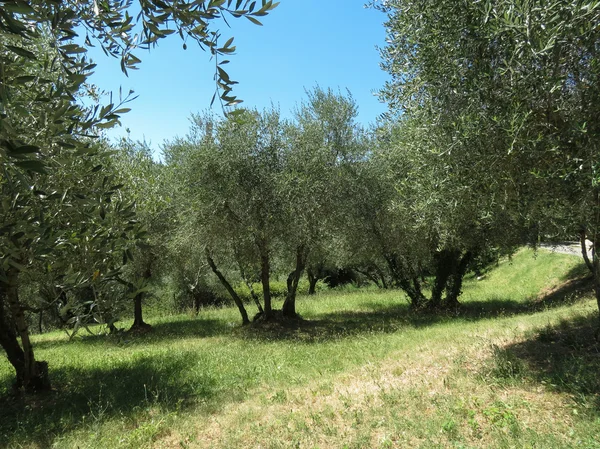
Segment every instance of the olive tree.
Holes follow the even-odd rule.
[[[307,268],[313,290],[319,274],[318,268],[333,260],[331,252],[332,246],[343,220],[341,212],[347,199],[345,193],[350,173],[349,168],[362,155],[359,143],[362,131],[356,121],[358,112],[356,103],[349,92],[345,94],[317,86],[307,92],[307,99],[296,109],[294,123],[288,126],[286,136],[288,143],[285,147],[283,172],[279,189],[284,199],[285,243],[284,249],[294,260],[294,270],[288,275],[288,292],[282,311],[285,316],[296,316],[295,302],[297,286],[303,271]]]
[[[595,127],[598,110],[598,37],[599,5],[596,1],[573,2],[558,0],[550,2],[516,0],[472,2],[420,2],[393,0],[379,6],[389,14],[388,28],[389,44],[382,52],[385,68],[393,76],[382,95],[395,107],[410,115],[419,110],[432,111],[439,124],[461,143],[474,139],[479,140],[478,158],[471,158],[473,167],[492,168],[498,180],[489,191],[521,227],[524,238],[559,239],[580,236],[583,248],[586,238],[596,242],[598,193],[596,176],[598,131]],[[456,151],[453,141],[448,143],[445,153],[447,159],[469,156],[467,151]],[[586,259],[595,279],[599,279],[597,261]],[[596,281],[596,291],[600,302],[600,282]]]
[[[136,220],[144,229],[143,242],[138,249],[130,254],[131,259],[123,276],[117,279],[125,286],[133,302],[134,318],[132,330],[147,330],[151,327],[143,320],[142,305],[151,280],[161,268],[161,259],[166,256],[170,238],[175,225],[175,208],[172,187],[166,167],[153,159],[151,149],[143,142],[134,142],[128,139],[122,139],[118,144],[115,154],[116,164],[123,180],[123,192],[135,205]]]
[[[237,114],[229,116],[226,120],[217,120],[213,117],[196,117],[188,139],[179,139],[165,147],[167,163],[173,167],[178,167],[181,189],[187,197],[182,220],[195,222],[198,237],[202,242],[208,265],[228,291],[239,308],[244,323],[249,322],[248,315],[242,302],[220,266],[238,271],[243,278],[249,266],[258,266],[263,292],[265,316],[270,316],[272,311],[270,284],[272,258],[280,233],[281,219],[281,205],[277,190],[281,168],[282,145],[284,144],[283,129],[278,111],[273,110],[260,113],[256,111],[242,110]]]

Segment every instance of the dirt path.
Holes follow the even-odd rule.
[[[550,251],[564,254],[568,254],[577,256],[582,257],[581,251],[581,247],[579,242],[562,242],[564,243],[548,244],[540,244],[539,247]],[[591,248],[592,241],[586,241],[586,246],[588,250],[588,255],[590,258],[592,257]]]

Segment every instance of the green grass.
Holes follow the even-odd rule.
[[[298,310],[307,321],[299,325],[240,328],[236,309],[206,309],[197,317],[185,315],[152,319],[154,331],[147,335],[111,337],[82,335],[71,342],[60,332],[34,336],[37,358],[48,361],[55,391],[40,396],[10,397],[11,370],[6,360],[0,358],[0,447],[318,447],[322,448],[397,447],[599,447],[600,423],[598,346],[591,340],[596,312],[593,301],[566,280],[582,273],[579,258],[540,251],[535,259],[532,252],[525,249],[489,272],[484,280],[468,279],[464,285],[463,310],[459,315],[432,315],[411,313],[400,291],[342,291],[299,298]]]

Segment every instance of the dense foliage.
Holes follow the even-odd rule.
[[[0,342],[17,373],[16,386],[33,390],[50,388],[46,363],[35,361],[25,311],[33,308],[21,300],[25,288],[31,290],[31,282],[22,284],[28,278],[45,280],[34,282],[44,293],[34,297],[36,311],[52,310],[76,329],[82,324],[82,316],[102,322],[101,309],[112,309],[119,292],[112,291],[104,299],[101,290],[117,281],[123,283],[139,307],[145,285],[136,279],[123,280],[120,275],[121,266],[133,259],[134,247],[145,240],[143,225],[135,216],[135,202],[143,190],[133,183],[135,176],[120,178],[114,157],[97,138],[102,129],[113,126],[128,109],[121,107],[131,98],[119,96],[118,101],[101,106],[95,88],[85,83],[95,67],[85,56],[93,40],[108,54],[120,58],[123,72],[136,67],[140,61],[133,53],[138,49],[150,48],[170,34],[178,33],[183,41],[193,40],[217,58],[233,52],[232,39],[222,43],[219,33],[208,25],[226,14],[255,21],[278,5],[269,1],[256,8],[256,2],[230,1],[178,3],[176,8],[171,3],[141,1],[137,10],[131,1],[0,1],[0,159],[3,163],[0,178],[2,221],[0,231]],[[216,91],[227,105],[239,102],[230,94],[234,83],[221,66],[227,62],[218,59],[215,76]],[[152,211],[141,214],[147,223],[153,221]],[[149,268],[144,268],[141,277],[149,278]],[[104,312],[112,324],[114,312]],[[122,190],[126,183],[132,185],[131,190]]]
[[[459,183],[483,195],[496,210],[499,205],[517,223],[521,223],[529,242],[580,238],[584,257],[596,280],[596,291],[600,306],[600,276],[598,255],[598,131],[597,127],[598,101],[600,4],[595,1],[534,1],[516,0],[472,2],[391,0],[380,6],[389,16],[387,24],[389,44],[382,52],[385,68],[393,77],[381,94],[396,109],[402,110],[405,116],[417,120],[417,126],[433,130],[439,137],[429,144],[430,151],[439,153],[443,163],[461,165],[468,174]],[[585,238],[591,239],[593,258],[588,260]],[[492,221],[499,225],[497,214],[492,214]]]

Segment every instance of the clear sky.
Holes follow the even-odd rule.
[[[230,36],[235,36],[236,54],[228,58],[232,61],[227,67],[229,75],[240,84],[235,87],[234,94],[244,100],[243,107],[267,108],[272,103],[279,106],[283,115],[288,117],[295,106],[305,98],[304,90],[319,85],[324,88],[349,89],[359,106],[359,121],[365,125],[374,121],[386,108],[374,95],[387,79],[386,74],[379,68],[380,58],[376,46],[383,46],[385,40],[384,15],[378,11],[364,7],[364,0],[281,0],[280,5],[269,15],[262,18],[263,27],[255,26],[246,19],[230,19],[230,29],[222,21],[218,25],[225,40]],[[111,130],[110,137],[125,135],[127,127],[133,139],[147,141],[156,151],[164,140],[185,135],[189,128],[189,118],[192,113],[208,109],[214,90],[214,64],[209,55],[189,41],[187,50],[183,50],[180,38],[174,34],[150,51],[139,51],[135,54],[143,60],[139,71],[132,71],[127,78],[121,73],[118,61],[107,58],[95,50],[91,55],[98,66],[91,81],[103,89],[117,94],[120,86],[125,93],[132,89],[139,97],[129,105],[133,110],[122,117],[123,127]],[[220,113],[221,107],[215,102],[213,108]]]

